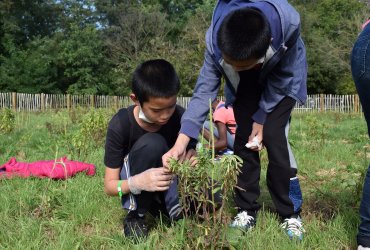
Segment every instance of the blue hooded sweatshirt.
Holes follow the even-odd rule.
[[[272,37],[272,43],[266,53],[264,63],[260,73],[259,84],[263,84],[264,88],[259,104],[259,108],[252,117],[254,121],[260,124],[264,124],[267,114],[273,111],[276,106],[283,98],[287,96],[291,97],[301,104],[305,103],[307,96],[307,67],[305,47],[300,35],[300,17],[297,11],[285,0],[257,0],[253,1],[239,0],[219,0],[214,11],[211,25],[206,34],[206,45],[205,58],[190,102],[187,109],[182,117],[182,124],[180,132],[192,138],[197,138],[203,123],[209,111],[209,100],[213,101],[217,96],[221,83],[221,78],[224,77],[225,81],[224,93],[226,100],[225,102],[226,106],[231,105],[235,100],[235,95],[240,79],[238,72],[234,71],[233,67],[225,62],[217,45],[217,31],[224,17],[231,12],[237,9],[244,8],[257,8],[265,15],[270,25]]]

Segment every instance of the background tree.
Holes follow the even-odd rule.
[[[190,96],[202,64],[205,45],[204,39],[206,30],[210,24],[215,1],[210,0],[55,0],[20,1],[11,0],[1,0],[0,5],[0,92],[12,91],[34,93],[108,94],[125,95],[129,93],[131,75],[135,67],[146,59],[163,58],[174,64],[181,79],[181,95]],[[309,68],[308,79],[308,90],[310,94],[319,93],[347,94],[355,92],[349,65],[349,58],[353,43],[360,30],[361,25],[368,17],[369,7],[366,1],[350,0],[290,0],[300,13],[302,21],[302,35],[306,44]]]
[[[352,80],[349,61],[351,51],[362,24],[368,17],[369,9],[364,2],[353,0],[327,0],[305,1],[294,0],[293,3],[300,12],[302,21],[302,33],[307,49],[307,53],[309,69],[308,76],[308,93],[315,93],[350,94],[356,92]]]
[[[5,0],[0,3],[0,77],[0,89],[3,91],[15,91],[31,93],[42,91],[58,91],[53,87],[54,83],[55,69],[52,69],[54,52],[54,45],[49,39],[57,29],[61,10],[57,4],[52,0],[26,1]]]
[[[40,1],[15,1],[7,0],[1,4],[2,15],[1,22],[3,32],[1,38],[1,45],[3,49],[0,56],[0,87],[2,91],[14,91],[30,93],[42,92],[47,93],[62,93],[66,92],[80,94],[114,94],[110,84],[112,75],[108,58],[105,54],[104,41],[97,23],[98,18],[92,1],[84,0],[72,0],[54,1],[50,0]]]

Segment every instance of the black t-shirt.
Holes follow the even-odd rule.
[[[108,126],[105,145],[105,151],[104,162],[106,167],[113,168],[118,168],[122,167],[124,158],[129,152],[134,143],[142,136],[148,132],[140,127],[136,121],[133,112],[135,106],[130,106],[130,107],[121,109],[113,116]],[[161,129],[154,133],[160,133],[165,139],[169,148],[170,148],[175,144],[181,125],[181,117],[185,110],[182,107],[177,105],[173,114],[167,123],[160,128]],[[193,141],[190,145],[194,145]]]

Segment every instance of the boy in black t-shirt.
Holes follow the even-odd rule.
[[[130,210],[124,220],[124,234],[129,237],[135,236],[144,237],[149,233],[144,216],[147,211],[155,215],[160,211],[174,220],[181,216],[181,210],[177,190],[177,178],[166,168],[162,164],[162,157],[175,143],[180,127],[180,122],[184,109],[176,105],[177,95],[180,85],[178,77],[172,65],[167,61],[159,59],[147,61],[138,66],[133,74],[131,98],[135,105],[120,110],[114,115],[109,124],[106,139],[104,162],[106,166],[104,181],[105,192],[109,195],[121,197],[123,207]],[[185,158],[195,165],[195,152],[194,147],[187,151]]]

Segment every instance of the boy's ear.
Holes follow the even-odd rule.
[[[134,93],[131,93],[130,95],[130,99],[136,104],[134,105],[140,106],[140,102],[139,101]]]

